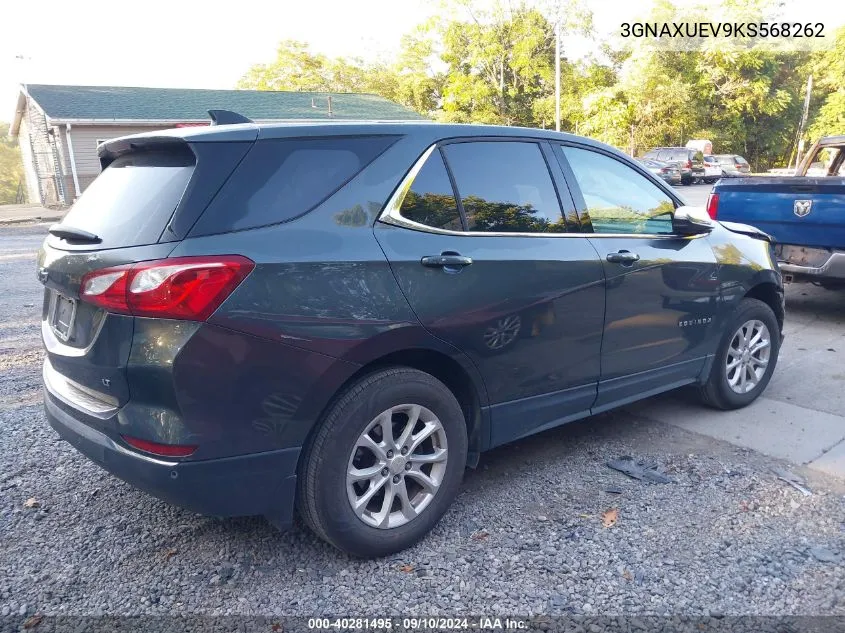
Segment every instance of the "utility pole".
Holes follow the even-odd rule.
[[[800,121],[797,138],[797,144],[796,167],[800,164],[804,147],[804,130],[808,117],[809,108],[813,81],[812,74],[808,78],[806,93],[804,103],[802,117]],[[787,166],[791,168],[791,164]]]
[[[559,133],[561,126],[561,114],[560,110],[561,90],[561,77],[560,58],[561,54],[560,47],[560,17],[555,26],[555,128]]]

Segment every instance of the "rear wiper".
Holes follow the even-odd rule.
[[[100,237],[92,233],[73,227],[57,224],[50,227],[48,231],[50,234],[70,242],[90,243],[95,244],[102,242]]]

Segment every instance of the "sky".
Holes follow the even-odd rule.
[[[13,113],[16,88],[19,82],[83,85],[112,85],[203,88],[231,88],[252,64],[272,61],[278,41],[295,38],[309,43],[315,52],[372,59],[396,52],[401,37],[439,8],[438,0],[237,0],[219,4],[223,9],[216,11],[214,2],[193,0],[142,0],[138,2],[117,2],[113,0],[38,0],[32,3],[16,1],[3,8],[4,33],[0,41],[0,120],[8,120]],[[598,34],[618,29],[622,21],[647,14],[651,0],[584,0],[593,13]],[[820,18],[835,25],[845,23],[845,2],[787,0],[787,11],[803,22]],[[572,40],[565,48],[576,57],[593,47],[590,42]]]

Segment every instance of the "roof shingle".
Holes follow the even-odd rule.
[[[329,117],[327,103],[329,93],[157,88],[96,86],[76,86],[29,84],[25,88],[51,119],[66,120],[148,120],[191,121],[208,120],[208,109],[222,109],[234,111],[254,120],[348,119],[363,120],[423,120],[422,116],[407,108],[373,94],[331,93],[333,117]]]

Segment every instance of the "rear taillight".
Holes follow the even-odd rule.
[[[686,168],[691,169],[692,169],[692,161],[690,160],[688,160],[686,164]]]
[[[706,208],[707,212],[711,219],[715,220],[717,219],[719,198],[719,193],[710,193],[708,199]]]
[[[80,294],[81,300],[94,304],[110,312],[139,316],[204,321],[211,315],[254,268],[254,263],[245,257],[237,256],[216,256],[212,257],[183,257],[153,261],[92,271],[83,277]]]
[[[129,436],[122,435],[123,440],[132,447],[145,452],[159,456],[172,457],[186,457],[194,453],[197,449],[197,445],[184,445],[162,444]]]

